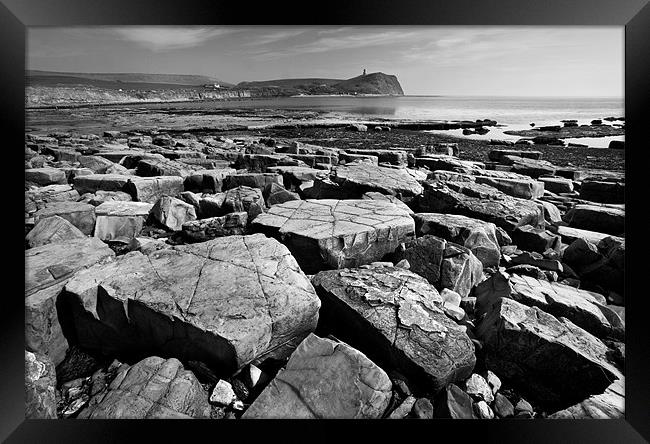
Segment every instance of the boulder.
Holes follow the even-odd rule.
[[[493,267],[498,266],[501,254],[496,234],[496,226],[492,223],[459,215],[432,213],[418,213],[414,215],[416,232],[420,235],[430,234],[469,248],[484,267]]]
[[[620,376],[619,372],[609,360],[607,347],[597,338],[564,318],[558,319],[537,307],[529,307],[509,298],[498,297],[483,309],[484,316],[476,330],[476,336],[483,342],[487,367],[500,375],[525,395],[535,399],[537,403],[547,408],[568,406],[592,394],[602,393],[612,380]]]
[[[132,179],[134,176],[119,174],[94,174],[92,175],[88,175],[78,176],[73,179],[73,184],[75,189],[79,194],[94,193],[100,190],[105,191],[123,191],[128,181]]]
[[[25,191],[25,213],[32,214],[38,210],[45,207],[46,204],[53,202],[72,201],[76,201],[80,196],[78,192],[68,185],[50,185],[35,189]]]
[[[513,275],[508,278],[501,273],[497,273],[477,287],[475,294],[477,298],[477,309],[483,312],[485,307],[500,297],[510,298],[528,306],[537,307],[556,317],[564,317],[581,328],[596,336],[604,338],[611,337],[620,339],[624,337],[624,324],[618,315],[606,306],[604,297],[600,295],[569,286],[524,275]]]
[[[377,363],[394,367],[411,381],[435,392],[442,389],[452,382],[467,378],[471,373],[475,363],[474,346],[465,331],[443,313],[442,299],[435,288],[423,278],[412,272],[398,267],[376,267],[323,271],[313,277],[312,282],[322,302],[320,314],[322,324],[332,328],[334,335],[364,352]]]
[[[293,353],[285,368],[281,370],[242,416],[246,419],[270,418],[277,419],[380,419],[388,406],[392,395],[392,384],[386,373],[361,352],[346,344],[310,334],[301,343]]]
[[[508,160],[504,156],[516,156],[529,159],[540,160],[542,155],[543,154],[539,151],[498,149],[492,149],[488,154],[489,160],[496,162],[503,162]]]
[[[116,164],[104,157],[96,156],[92,155],[88,156],[84,156],[80,156],[78,160],[81,167],[86,168],[92,170],[94,174],[102,174],[106,173],[109,168]]]
[[[397,250],[392,259],[396,262],[406,259],[409,263],[410,270],[423,277],[430,283],[440,290],[444,288],[457,292],[462,297],[468,297],[473,287],[483,279],[483,268],[481,263],[469,249],[432,235],[425,235],[416,239],[407,241],[403,249]]]
[[[586,180],[582,182],[580,189],[580,197],[583,199],[595,202],[605,203],[620,204],[625,202],[625,186],[624,182],[614,182],[594,180]]]
[[[35,354],[25,350],[25,419],[57,419],[56,380],[55,367],[51,360],[45,356]]]
[[[397,196],[401,198],[418,196],[423,191],[422,187],[418,181],[409,174],[405,169],[380,167],[364,162],[341,166],[334,167],[331,179],[332,181],[340,185],[342,190],[352,196],[359,198],[365,193],[374,191]]]
[[[153,159],[144,159],[137,162],[136,173],[137,175],[143,177],[168,176],[178,176],[184,178],[193,174],[195,172],[185,164],[176,161],[164,159],[165,160]]]
[[[591,230],[618,236],[624,233],[625,229],[625,210],[621,208],[584,204],[578,204],[565,214],[564,219],[571,227],[587,230]]]
[[[94,236],[104,241],[114,241],[127,243],[139,235],[148,217],[153,205],[145,202],[134,202],[113,201],[103,203],[95,208],[96,220]]]
[[[90,399],[89,404],[79,415],[78,419],[173,419],[210,418],[210,407],[207,394],[192,372],[184,369],[180,361],[174,358],[168,359],[152,356],[120,370],[113,381],[103,390],[96,394]]]
[[[48,167],[41,168],[25,169],[25,181],[31,182],[39,185],[66,184],[67,182],[67,178],[64,171],[60,169]]]
[[[555,175],[557,168],[556,166],[547,161],[524,158],[524,157],[505,155],[503,161],[504,164],[511,165],[512,171],[518,173],[526,175],[536,179],[543,176]],[[533,139],[534,143],[538,143],[536,139]]]
[[[528,178],[524,179],[517,179],[481,176],[476,176],[475,182],[479,184],[484,184],[495,188],[510,196],[525,199],[536,199],[544,195],[544,183],[539,181]]]
[[[367,158],[370,156],[377,159],[377,162],[372,161],[371,163],[377,164],[378,163],[383,163],[395,165],[407,165],[407,152],[403,150],[389,149],[347,149],[344,151],[350,155],[364,156]]]
[[[89,193],[87,194],[88,198],[84,198],[82,201],[90,204],[94,206],[98,206],[106,202],[129,202],[133,200],[129,194],[122,191],[103,191],[99,190],[93,195]]]
[[[532,201],[509,196],[489,186],[467,182],[449,182],[443,183],[435,182],[430,183],[418,200],[419,207],[422,212],[431,212],[462,215],[493,223],[509,232],[519,226],[528,225],[543,228],[544,224],[543,210]]]
[[[543,253],[549,249],[559,251],[561,244],[561,238],[558,236],[548,231],[541,228],[536,228],[529,225],[518,227],[510,233],[514,243],[522,250],[538,252],[539,253]]]
[[[572,180],[566,178],[556,177],[540,177],[538,180],[544,183],[544,189],[549,191],[553,193],[574,193],[574,185]]]
[[[611,237],[618,240],[624,240],[621,237],[611,236],[607,234],[593,231],[580,229],[566,226],[558,226],[557,232],[561,237],[563,242],[567,244],[571,243],[577,239],[581,238],[586,240],[594,244],[598,244],[601,240],[606,238]]]
[[[542,208],[544,216],[545,221],[550,224],[555,224],[562,221],[561,213],[557,206],[550,202],[545,201],[541,200],[536,200],[536,203]]]
[[[79,202],[53,202],[47,204],[42,208],[34,213],[34,217],[35,223],[47,218],[58,216],[66,220],[86,235],[92,235],[94,230],[96,217],[95,214],[95,207],[91,205]]]
[[[556,412],[548,416],[549,419],[624,419],[625,405],[625,378],[619,378],[606,388],[605,393],[593,395],[579,403]]]
[[[329,268],[340,268],[358,266],[380,260],[388,253],[392,253],[399,244],[414,236],[414,222],[408,212],[390,202],[375,200],[306,200],[302,201],[291,201],[271,207],[268,212],[260,215],[254,220],[252,226],[253,230],[277,237],[285,243],[305,272],[310,273]]]
[[[418,157],[415,158],[415,166],[420,167],[425,167],[432,171],[441,170],[467,174],[474,174],[479,173],[484,170],[484,164],[480,162],[461,160],[454,156],[440,155],[426,155],[428,156]]]
[[[225,213],[240,212],[244,211],[248,213],[248,222],[252,221],[259,215],[265,212],[265,203],[262,190],[258,188],[253,188],[245,186],[239,186],[235,188],[229,189],[224,193],[223,200],[221,207],[221,211]]]
[[[57,243],[66,242],[73,239],[77,239],[86,238],[86,235],[64,218],[55,215],[54,216],[41,219],[27,235],[26,240],[30,248],[37,247],[51,243]]]
[[[280,204],[288,201],[295,200],[300,200],[300,196],[296,193],[287,190],[283,187],[275,183],[270,183],[272,184],[267,185],[263,191],[263,196],[266,203],[269,207],[276,204]]]
[[[246,234],[247,221],[248,215],[246,212],[235,212],[219,217],[214,217],[186,222],[182,226],[183,237],[187,240],[193,242],[202,242],[219,237],[234,235],[239,235]]]
[[[251,236],[228,236],[201,243],[180,246],[154,251],[145,256],[139,252],[127,253],[111,263],[90,268],[79,273],[67,283],[65,289],[79,345],[90,350],[99,350],[107,354],[126,353],[137,356],[155,353],[180,359],[202,361],[227,377],[253,360],[267,355],[284,357],[317,325],[320,303],[311,284],[285,246],[258,233]]]
[[[46,355],[57,365],[63,361],[68,345],[59,321],[57,304],[59,295],[68,279],[77,271],[101,261],[109,260],[116,256],[107,245],[95,238],[69,239],[66,243],[52,243],[29,249],[25,253],[25,345],[27,350],[37,353]]]
[[[176,176],[140,177],[136,177],[130,176],[130,178],[124,187],[124,191],[128,192],[132,197],[134,201],[145,202],[154,204],[163,196],[175,197],[184,191],[183,178]]]
[[[282,175],[284,187],[288,189],[295,189],[304,182],[313,181],[319,178],[325,178],[329,176],[329,172],[322,170],[307,167],[291,166],[278,166],[274,167],[268,167],[266,172]]]
[[[236,174],[236,170],[229,168],[220,168],[222,169],[201,170],[195,172],[184,178],[184,189],[188,191],[200,192],[217,193],[222,192],[224,179],[229,175]]]
[[[227,190],[243,186],[263,190],[268,184],[275,183],[282,186],[282,176],[274,173],[242,173],[240,174],[231,174],[225,177],[223,181],[223,190]]]
[[[163,196],[152,206],[150,213],[152,217],[166,228],[173,231],[180,231],[185,222],[196,220],[196,213],[193,206],[179,199],[168,196]]]

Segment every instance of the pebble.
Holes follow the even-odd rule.
[[[220,380],[215,386],[210,397],[210,402],[217,405],[230,406],[236,400],[236,396],[230,383],[224,380]]]
[[[496,393],[494,402],[493,407],[496,414],[501,418],[510,417],[514,415],[514,408],[512,404],[505,396],[500,393]]]
[[[466,392],[476,400],[483,400],[489,403],[494,402],[494,396],[492,390],[489,385],[487,381],[481,376],[475,373],[470,376],[470,377],[466,382]]]
[[[416,401],[416,398],[412,396],[409,396],[388,416],[388,419],[403,419],[411,412]]]
[[[477,415],[480,419],[494,419],[494,414],[492,410],[489,406],[485,401],[480,401],[476,403],[474,403],[474,409]]]
[[[433,406],[430,400],[426,398],[418,398],[413,407],[412,412],[416,418],[421,419],[433,419]]]

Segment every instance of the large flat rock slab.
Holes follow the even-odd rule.
[[[334,168],[331,178],[333,182],[338,183],[345,192],[358,197],[365,193],[374,191],[401,197],[413,197],[421,194],[423,189],[419,182],[403,168],[389,168],[376,166],[366,162],[358,162],[344,166],[338,166]]]
[[[414,215],[416,231],[420,236],[430,234],[469,248],[476,257],[480,260],[484,267],[495,267],[499,265],[501,253],[496,234],[496,224],[460,215],[433,213],[418,213]]]
[[[96,238],[70,239],[64,243],[51,243],[30,249],[25,252],[25,343],[27,350],[46,355],[57,365],[64,359],[68,344],[59,321],[57,305],[58,298],[66,282],[75,272],[101,261],[110,260],[115,257],[114,252],[105,244]]]
[[[63,217],[55,216],[44,218],[38,221],[30,232],[26,235],[26,240],[30,248],[37,247],[51,243],[58,243],[65,242],[72,239],[82,239],[87,236]]]
[[[25,180],[40,185],[65,184],[68,182],[64,171],[57,168],[45,167],[41,168],[25,169]]]
[[[607,206],[583,204],[578,204],[566,213],[563,219],[572,227],[581,229],[594,231],[619,236],[625,232],[625,209]]]
[[[47,218],[55,216],[61,217],[69,222],[78,229],[85,235],[92,235],[94,230],[96,217],[95,212],[95,207],[89,204],[78,202],[53,202],[47,204],[42,208],[34,213],[34,217],[35,223]]]
[[[79,414],[78,419],[173,419],[210,418],[210,406],[208,400],[208,395],[192,372],[184,369],[180,361],[173,358],[167,360],[154,356],[145,359],[131,366],[121,370],[107,388],[94,395],[89,402],[89,406]]]
[[[392,384],[386,373],[362,353],[346,344],[310,334],[302,342],[291,356],[285,368],[279,372],[244,414],[242,418],[309,419],[380,419],[388,405],[392,395]]]
[[[117,174],[91,174],[93,175],[76,176],[73,180],[74,188],[79,194],[94,193],[100,190],[103,191],[123,191],[124,187],[133,176]]]
[[[251,236],[229,236],[201,243],[180,246],[151,252],[146,256],[138,252],[129,253],[106,265],[91,268],[76,275],[65,287],[73,317],[76,334],[81,346],[109,353],[128,353],[138,356],[153,354],[203,361],[224,375],[228,375],[255,359],[272,353],[287,354],[316,326],[320,302],[311,284],[285,246],[258,233]]]
[[[511,196],[524,199],[536,199],[542,197],[544,194],[544,182],[531,179],[531,178],[522,179],[514,178],[489,177],[485,176],[476,176],[475,181],[477,183],[491,186]]]
[[[321,323],[332,328],[335,336],[362,351],[377,363],[398,368],[400,372],[428,390],[437,391],[443,389],[449,383],[469,377],[475,364],[474,346],[465,332],[453,321],[445,315],[442,309],[443,300],[435,288],[419,275],[398,267],[371,267],[325,271],[314,276],[312,282],[322,301],[321,314]]]
[[[507,231],[511,232],[517,227],[525,225],[531,225],[535,227],[544,228],[544,216],[542,208],[530,200],[516,198],[505,194],[490,186],[468,182],[434,182],[428,184],[423,194],[418,201],[421,212],[430,212],[462,215],[493,223]]]
[[[79,192],[75,190],[69,185],[50,185],[35,189],[25,191],[25,213],[32,214],[38,210],[45,207],[46,204],[53,202],[72,201],[76,201],[80,196]]]
[[[570,244],[577,239],[583,239],[597,245],[600,241],[610,236],[610,234],[593,231],[580,229],[572,227],[564,226],[558,226],[557,233],[561,236],[563,243]],[[622,241],[625,239],[621,237],[612,236],[616,239]]]
[[[341,268],[357,266],[380,260],[386,254],[395,251],[399,244],[414,236],[414,222],[408,212],[388,201],[370,200],[324,200],[291,201],[271,207],[268,212],[257,216],[252,225],[253,229],[279,238],[288,246],[303,270],[309,273],[330,268]]]
[[[530,307],[508,298],[499,298],[483,310],[486,315],[477,327],[477,337],[483,342],[486,355],[486,366],[501,377],[514,385],[526,396],[545,407],[565,408],[593,394],[602,393],[613,380],[622,376],[610,360],[607,346],[596,337],[564,318],[556,318],[537,307]]]

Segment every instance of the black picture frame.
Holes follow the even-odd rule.
[[[412,0],[332,1],[325,3],[289,2],[267,2],[258,5],[245,2],[214,0],[182,1],[164,0],[0,0],[0,40],[2,44],[0,90],[5,163],[3,174],[8,186],[17,185],[23,180],[21,146],[24,142],[24,87],[26,26],[154,25],[249,25],[253,24],[304,25],[567,25],[575,26],[610,25],[625,26],[625,103],[626,125],[626,230],[628,258],[636,258],[636,252],[643,253],[643,196],[634,201],[632,196],[645,193],[643,156],[649,147],[644,136],[647,124],[643,114],[650,104],[650,77],[647,60],[650,55],[650,7],[647,0],[475,0],[416,1]],[[532,420],[403,422],[324,422],[272,421],[252,423],[233,421],[55,421],[24,419],[24,305],[21,301],[19,280],[23,243],[20,233],[24,222],[19,216],[23,201],[10,191],[2,197],[5,204],[3,222],[10,224],[5,229],[5,282],[1,308],[0,348],[3,358],[0,368],[0,439],[11,442],[121,442],[134,440],[139,436],[151,441],[158,439],[211,440],[234,439],[246,441],[274,438],[292,441],[347,438],[342,426],[358,426],[365,436],[397,433],[403,439],[443,439],[443,432],[454,439],[508,442],[644,442],[650,438],[650,413],[645,314],[646,296],[643,291],[646,264],[644,260],[627,259],[625,291],[627,325],[626,346],[626,420]],[[8,286],[12,282],[19,288],[14,291]]]

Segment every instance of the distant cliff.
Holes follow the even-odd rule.
[[[282,79],[266,81],[242,82],[235,86],[213,83],[215,79],[198,76],[185,76],[130,74],[88,74],[29,71],[26,75],[26,91],[25,102],[27,107],[70,106],[79,106],[95,104],[216,100],[227,100],[249,98],[280,97],[300,95],[404,95],[403,91],[396,76],[379,72],[363,75],[346,80],[319,78],[293,79]],[[168,82],[185,82],[185,84]]]
[[[278,96],[307,95],[369,94],[376,95],[403,95],[404,93],[396,75],[389,75],[379,72],[354,77],[348,80],[316,78],[294,79],[283,79],[264,81],[242,82],[236,85],[235,89],[243,89],[250,90],[252,96]]]

